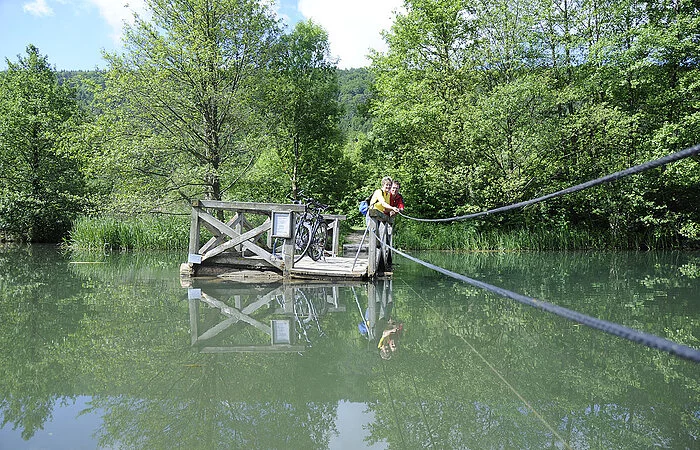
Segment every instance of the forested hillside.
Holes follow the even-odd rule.
[[[6,238],[47,239],[27,230],[46,229],[46,219],[58,224],[50,237],[62,236],[70,222],[81,216],[97,217],[145,214],[187,214],[187,205],[196,198],[250,201],[286,201],[304,191],[361,224],[356,202],[376,188],[383,174],[400,179],[409,216],[437,219],[481,211],[527,200],[627,168],[700,143],[700,11],[693,1],[661,2],[494,2],[409,0],[387,34],[388,52],[374,55],[370,68],[339,70],[330,54],[326,31],[312,22],[302,22],[285,34],[271,12],[257,3],[212,4],[209,10],[162,4],[153,23],[139,20],[126,32],[128,52],[106,56],[110,67],[104,72],[58,72],[50,70],[50,57],[32,47],[0,77],[0,229]],[[700,247],[700,163],[697,156],[637,175],[517,211],[459,224],[475,232],[590,233],[606,247]],[[219,30],[214,34],[176,24],[206,21],[217,16]],[[430,236],[428,229],[403,220],[404,231]],[[50,206],[51,215],[34,213]],[[71,171],[55,170],[67,163]]]

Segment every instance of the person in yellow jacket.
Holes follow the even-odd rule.
[[[390,202],[391,198],[391,194],[390,192],[393,182],[391,178],[387,176],[382,179],[381,184],[381,188],[373,192],[370,202],[369,216],[373,217],[381,221],[392,223],[394,218],[390,214],[390,212],[399,213],[399,208],[391,206]]]

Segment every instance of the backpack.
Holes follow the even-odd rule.
[[[370,201],[372,196],[370,195],[360,202],[358,208],[361,214],[366,216],[368,212],[370,207]]]
[[[367,215],[369,209],[369,205],[367,201],[365,200],[364,200],[359,203],[359,207],[358,208],[361,214],[363,215]]]

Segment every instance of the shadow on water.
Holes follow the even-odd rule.
[[[197,448],[639,448],[692,448],[700,437],[700,378],[695,364],[601,334],[450,280],[401,259],[393,279],[369,283],[284,283],[255,285],[200,278],[183,287],[177,273],[182,254],[64,256],[51,248],[0,248],[0,418],[0,448]],[[453,256],[429,255],[443,267],[589,313],[662,333],[693,346],[700,326],[697,281],[692,271],[699,255],[582,255],[560,254]]]

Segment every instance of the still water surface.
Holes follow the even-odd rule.
[[[257,448],[262,449],[449,448],[572,448],[579,449],[700,448],[700,365],[605,334],[463,284],[400,258],[393,279],[369,284],[305,284],[249,285],[211,280],[182,284],[177,271],[183,254],[137,254],[102,256],[64,256],[52,247],[0,247],[0,449],[175,448],[200,449]],[[700,253],[651,253],[421,254],[416,256],[467,276],[695,347],[700,347]],[[377,343],[391,320],[403,327],[382,359]]]

